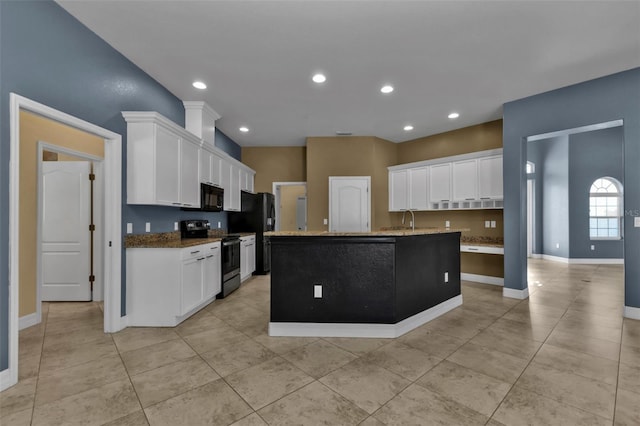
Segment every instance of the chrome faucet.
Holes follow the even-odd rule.
[[[412,219],[411,223],[412,231],[416,230],[415,229],[415,218],[413,210],[409,209],[404,209],[406,210],[403,210],[402,222],[401,222],[403,226],[405,223],[405,216],[407,211],[411,213]]]

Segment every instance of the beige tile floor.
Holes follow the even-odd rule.
[[[636,425],[640,424],[640,321],[622,319],[623,294],[621,266],[571,266],[540,261],[530,262],[530,299],[523,301],[503,298],[499,287],[463,282],[464,305],[397,339],[303,338],[272,338],[267,335],[269,304],[269,277],[254,277],[226,299],[215,302],[176,328],[129,328],[113,335],[102,334],[102,307],[95,303],[44,303],[42,324],[20,331],[20,383],[0,395],[0,422],[3,426],[16,425],[84,424],[133,425],[358,425],[426,425],[430,424],[487,425]]]

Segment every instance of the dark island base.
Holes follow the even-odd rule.
[[[377,236],[272,236],[271,305],[271,318],[269,334],[275,336],[396,337],[462,304],[460,288],[460,232],[437,234],[383,237]],[[321,297],[317,297],[317,286],[321,286]]]

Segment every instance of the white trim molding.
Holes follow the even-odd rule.
[[[624,258],[568,258],[549,255],[544,254],[541,255],[542,259],[559,263],[572,264],[624,264]]]
[[[20,110],[30,111],[41,116],[95,135],[104,139],[104,180],[108,183],[104,189],[104,268],[104,332],[114,332],[124,328],[126,321],[121,318],[121,279],[122,269],[121,265],[122,245],[121,227],[122,203],[121,185],[122,177],[122,139],[120,135],[65,113],[16,94],[10,93],[9,217],[9,330],[8,369],[2,371],[1,391],[18,382],[18,333],[20,320],[18,311],[19,289],[19,197]]]
[[[559,263],[563,263],[567,264],[569,263],[569,259],[564,257],[555,256],[544,254],[542,254],[542,259]]]
[[[500,277],[495,277],[491,276],[474,274],[468,273],[461,273],[460,276],[461,280],[476,282],[480,283],[500,286],[504,286],[504,278]]]
[[[527,299],[529,297],[529,293],[528,288],[520,289],[515,289],[504,287],[503,290],[503,296],[505,297],[523,300],[523,299]]]
[[[38,312],[30,314],[26,315],[25,315],[19,318],[19,326],[18,324],[19,330],[21,330],[30,327],[39,323],[40,323],[40,318],[41,318]]]
[[[312,323],[290,322],[269,322],[269,336],[304,337],[344,337],[367,338],[396,338],[462,305],[462,294],[448,300],[399,322],[395,324],[373,324],[351,323]]]
[[[636,320],[640,320],[640,308],[636,307],[628,306],[624,306],[624,312],[623,317]]]

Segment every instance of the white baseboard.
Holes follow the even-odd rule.
[[[606,258],[570,258],[568,263],[571,264],[624,264],[624,259]]]
[[[1,392],[9,388],[17,383],[17,373],[16,373],[14,378],[12,374],[11,375],[11,371],[8,367],[7,369],[0,371],[0,392]]]
[[[438,317],[462,304],[462,295],[459,295],[395,324],[371,324],[349,323],[311,323],[289,322],[269,322],[269,336],[300,337],[345,337],[368,338],[396,338]]]
[[[529,256],[532,258],[537,259],[541,259],[543,258],[543,254],[533,253]]]
[[[24,328],[30,327],[39,323],[40,322],[38,318],[37,312],[34,312],[34,313],[20,317],[19,319],[18,326],[19,330],[26,329]]]
[[[571,264],[624,264],[624,259],[610,258],[567,258],[549,255],[545,254],[541,255],[542,259],[556,262],[560,263]]]
[[[504,278],[500,277],[497,277],[482,275],[467,273],[461,273],[461,280],[471,281],[485,284],[489,284],[493,285],[502,286],[504,285]]]
[[[523,289],[521,290],[504,287],[503,290],[503,296],[505,297],[523,300],[529,297],[529,293],[528,288]]]
[[[636,320],[640,320],[640,308],[628,306],[624,306],[624,312],[623,317],[628,318]]]

